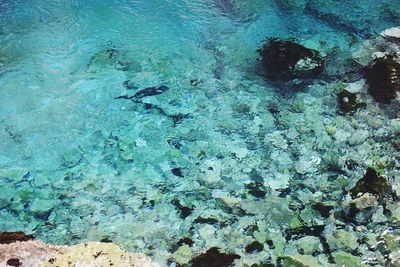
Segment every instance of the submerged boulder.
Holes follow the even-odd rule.
[[[235,254],[228,254],[221,252],[218,248],[214,247],[208,250],[205,253],[198,256],[192,259],[190,263],[192,267],[227,267],[232,266],[233,262],[237,259],[241,259],[239,258],[241,257]]]
[[[343,114],[355,112],[357,110],[361,108],[366,108],[366,103],[360,102],[359,101],[357,95],[357,94],[351,92],[346,90],[342,90],[344,91],[339,92],[337,96],[337,100],[339,109]]]
[[[293,255],[284,257],[282,266],[301,267],[318,267],[323,266],[319,263],[318,259],[310,255],[304,255],[296,254],[298,255]]]
[[[266,43],[259,51],[261,58],[261,62],[264,68],[264,73],[266,78],[274,80],[285,80],[311,78],[316,76],[321,73],[323,69],[324,61],[318,51],[311,49],[305,47],[292,41],[275,39],[269,39]]]
[[[118,50],[115,46],[108,46],[106,49],[98,51],[97,53],[92,56],[86,70],[89,73],[97,73],[109,71],[111,69],[115,69],[120,71],[139,72],[141,68],[140,64],[132,59],[134,57],[130,53],[126,51],[122,51]]]
[[[368,86],[368,91],[375,101],[382,103],[389,104],[396,96],[397,92],[400,92],[400,60],[398,56],[394,55],[386,55],[386,56],[374,59],[372,63],[367,67],[365,72],[365,76]]]
[[[395,27],[387,29],[382,32],[381,31],[381,36],[382,36],[386,39],[390,41],[399,42],[400,42],[400,27]]]
[[[360,179],[356,184],[350,191],[352,197],[357,197],[359,194],[370,193],[373,195],[382,196],[393,193],[391,187],[389,183],[383,176],[379,175],[377,171],[376,170],[372,168],[368,168],[363,178]]]

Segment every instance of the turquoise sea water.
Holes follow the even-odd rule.
[[[399,264],[399,226],[400,212],[396,195],[400,195],[399,140],[400,129],[398,101],[388,105],[377,104],[366,92],[360,62],[355,59],[367,40],[375,40],[384,29],[400,25],[400,1],[330,1],[215,0],[91,1],[0,0],[0,231],[23,231],[49,243],[70,244],[86,241],[112,241],[131,251],[146,253],[163,266],[185,265],[182,254],[194,257],[213,247],[239,255],[237,266],[265,263],[284,264],[284,260],[298,254],[307,255],[325,266],[348,262],[349,266]],[[292,39],[304,46],[318,50],[327,60],[323,75],[300,86],[267,80],[260,75],[258,50],[268,38]],[[367,206],[355,211],[350,191],[366,173],[371,167],[389,182],[393,192],[390,198],[370,198]],[[356,88],[367,107],[354,114],[340,114],[337,105],[337,92],[349,87]],[[118,96],[132,96],[141,89],[162,86],[170,88],[161,94],[146,96],[135,102]],[[263,247],[254,251],[245,248],[256,241]]]

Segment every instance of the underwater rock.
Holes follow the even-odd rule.
[[[333,206],[326,205],[323,203],[317,203],[313,205],[312,208],[320,213],[322,217],[327,218],[329,217],[332,210],[334,209]]]
[[[354,112],[359,109],[362,108],[366,108],[366,103],[362,103],[358,101],[357,96],[357,94],[350,92],[346,90],[342,90],[344,91],[339,92],[337,96],[337,100],[339,108],[340,111],[345,114]]]
[[[383,196],[393,193],[390,185],[386,179],[382,176],[379,175],[376,170],[372,168],[368,168],[363,178],[360,179],[356,184],[350,191],[351,194],[353,198],[358,196],[359,194],[370,193],[374,195]]]
[[[365,193],[357,198],[352,199],[348,202],[343,203],[346,208],[340,213],[340,215],[344,221],[354,223],[358,225],[363,224],[369,221],[378,207],[379,203],[375,196],[369,193]]]
[[[372,194],[366,193],[359,197],[350,201],[350,204],[354,206],[355,208],[359,210],[363,210],[369,208],[377,207],[378,205],[378,201]]]
[[[250,253],[259,252],[263,250],[264,248],[263,244],[257,241],[255,241],[251,243],[247,245],[246,245],[245,249],[246,253]]]
[[[130,56],[127,52],[117,50],[114,46],[110,46],[104,50],[98,52],[91,58],[87,68],[87,72],[92,73],[96,73],[106,71],[112,68],[122,71],[132,71],[136,72],[141,70],[141,66],[132,60],[129,60]]]
[[[311,49],[305,47],[292,41],[275,39],[269,39],[266,43],[259,51],[264,69],[266,78],[274,80],[289,80],[297,78],[309,78],[314,77],[321,73],[323,69],[324,61],[318,51]]]
[[[352,252],[357,249],[358,245],[359,247],[358,239],[355,235],[353,231],[347,231],[343,229],[336,230],[336,228],[333,232],[329,233],[326,234],[326,239],[331,249],[337,249],[343,251]]]
[[[192,246],[194,243],[195,242],[191,239],[187,237],[185,237],[181,238],[177,243],[177,246],[188,245],[188,246]]]
[[[171,203],[179,210],[180,216],[183,220],[184,219],[190,215],[193,211],[194,207],[187,207],[181,204],[179,200],[180,199],[175,198]]]
[[[397,222],[399,222],[400,220],[400,206],[395,203],[391,203],[387,205],[386,204],[386,208],[390,211],[390,218],[389,216],[390,221]]]
[[[178,167],[176,168],[174,168],[171,170],[172,174],[178,177],[184,177],[182,173],[182,169]]]
[[[240,259],[241,257],[240,256],[235,254],[231,254],[221,253],[218,248],[214,247],[206,251],[205,253],[198,256],[194,258],[190,261],[191,266],[194,267],[230,267],[236,259]]]
[[[285,232],[285,236],[286,240],[290,240],[303,237],[306,236],[314,236],[319,237],[324,230],[325,226],[324,225],[306,226],[301,225],[301,222],[299,222],[300,226],[298,227],[292,227],[292,229],[287,229]]]
[[[30,235],[27,235],[22,232],[1,232],[0,235],[0,244],[8,244],[13,243],[19,241],[26,241],[34,239],[34,237]]]
[[[359,81],[362,77],[361,71],[363,66],[359,63],[352,57],[348,51],[337,50],[333,49],[332,51],[328,52],[325,58],[324,70],[322,74],[324,80],[331,81],[335,81],[339,80],[347,82],[352,82]]]
[[[177,251],[172,255],[173,258],[178,264],[183,265],[189,263],[193,256],[193,252],[189,245],[184,245],[180,247],[179,247]]]
[[[366,68],[365,72],[365,76],[368,86],[368,91],[375,101],[382,103],[389,104],[396,96],[397,92],[400,92],[400,63],[398,56],[392,55],[386,55],[386,56],[374,59],[372,63]]]
[[[248,190],[249,194],[257,198],[264,198],[266,195],[268,191],[268,190],[264,185],[263,183],[257,182],[252,182],[250,183],[245,185],[245,188]]]
[[[300,267],[318,267],[322,266],[317,259],[312,256],[308,255],[291,255],[293,256],[288,256],[283,259],[283,265],[281,266]]]
[[[304,254],[312,255],[313,254],[322,251],[322,246],[319,237],[311,236],[306,236],[296,240],[296,242],[297,248],[299,252],[299,253]]]
[[[56,205],[58,203],[57,202],[53,200],[41,199],[37,199],[39,198],[35,199],[34,199],[32,203],[30,205],[30,211],[37,217],[46,217]]]
[[[387,29],[382,32],[381,31],[381,36],[382,36],[390,41],[400,42],[400,27],[395,27]]]
[[[356,257],[349,253],[341,251],[337,252],[333,252],[332,255],[332,256],[337,266],[348,267],[360,267],[364,266],[361,261],[360,258]]]

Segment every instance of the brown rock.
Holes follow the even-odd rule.
[[[8,244],[19,241],[26,241],[34,239],[34,237],[30,235],[27,235],[22,232],[3,232],[1,233],[0,234],[0,244]]]

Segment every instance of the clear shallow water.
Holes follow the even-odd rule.
[[[241,255],[243,263],[276,262],[278,258],[299,253],[317,255],[321,264],[329,262],[325,241],[332,251],[347,251],[364,260],[375,257],[383,265],[385,252],[371,247],[366,236],[371,232],[378,241],[383,231],[396,226],[385,207],[384,218],[368,220],[357,225],[341,216],[347,192],[370,166],[379,166],[395,188],[398,183],[398,151],[395,147],[396,132],[390,128],[396,109],[395,105],[382,109],[364,93],[368,108],[352,116],[339,116],[336,105],[336,93],[347,84],[345,75],[332,75],[316,81],[299,91],[269,83],[257,74],[257,50],[268,37],[293,38],[331,58],[346,59],[368,38],[373,38],[386,28],[399,25],[399,1],[348,1],[344,7],[333,1],[309,1],[307,8],[273,1],[1,1],[0,31],[0,178],[0,231],[23,230],[51,243],[66,244],[90,240],[111,240],[129,250],[146,252],[162,264],[175,257],[176,244],[183,236],[193,239],[192,254],[198,254],[213,246]],[[324,236],[315,251],[304,253],[289,230],[323,225],[322,233],[311,235]],[[171,88],[163,94],[144,98],[145,105],[116,97],[161,84]],[[253,254],[245,252],[245,246],[255,240],[263,244],[273,240],[274,246],[265,245],[263,251]],[[314,208],[319,202],[332,208],[336,215],[327,219]],[[337,241],[343,227],[347,239],[357,240],[357,247],[348,247]],[[333,74],[341,65],[333,64],[328,66]],[[214,218],[213,222],[199,223],[199,218]],[[200,80],[194,87],[190,80]],[[182,174],[173,171],[179,167]]]

